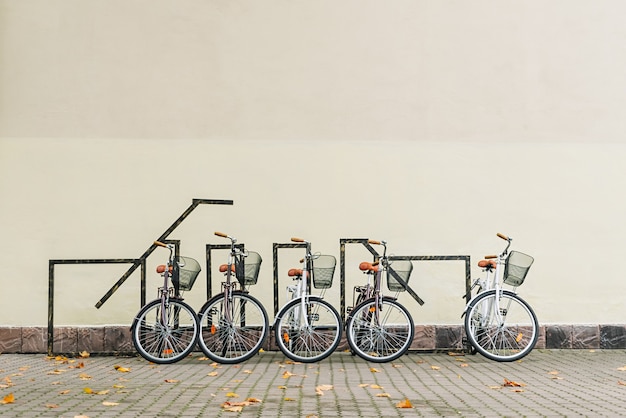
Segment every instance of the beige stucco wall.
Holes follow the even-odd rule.
[[[475,1],[311,2],[263,1],[0,1],[0,251],[3,261],[0,325],[46,325],[49,258],[135,258],[190,205],[192,198],[234,199],[234,206],[199,207],[171,237],[183,240],[183,253],[202,260],[205,243],[220,243],[212,231],[230,232],[264,257],[261,282],[253,291],[271,311],[271,245],[297,235],[311,240],[315,250],[339,256],[339,238],[369,237],[389,240],[391,251],[399,255],[471,255],[474,261],[501,248],[495,232],[511,234],[516,249],[533,255],[537,260],[520,292],[533,306],[542,323],[623,323],[625,282],[620,273],[624,244],[624,185],[626,82],[625,3],[617,1]],[[139,276],[135,273],[99,311],[93,306],[125,270],[125,266],[57,267],[56,324],[128,324],[138,307]],[[427,303],[422,307],[406,298],[417,323],[459,324],[464,286],[462,265],[432,262],[417,265],[411,285]],[[368,254],[352,246],[348,251],[349,287],[362,279],[355,267]],[[186,297],[193,306],[201,306],[205,289],[201,282]],[[284,273],[301,254],[285,255],[281,279],[286,284]],[[158,252],[149,258],[149,270],[162,261]],[[327,297],[339,306],[337,285]],[[158,281],[152,273],[149,284],[151,291]]]

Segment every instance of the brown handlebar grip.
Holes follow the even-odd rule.
[[[159,241],[154,241],[154,244],[158,246],[167,248],[167,245]]]
[[[508,237],[503,234],[499,233],[497,233],[497,236],[502,239],[508,241],[509,239]]]
[[[368,242],[368,243],[376,245],[381,245],[381,242],[377,240],[373,240],[369,239]]]
[[[301,243],[305,241],[304,239],[295,237],[292,237],[291,240],[292,242],[296,242]]]
[[[493,259],[497,258],[497,255],[487,255],[483,258],[488,259]]]
[[[220,232],[217,231],[213,233],[215,234],[215,235],[220,237],[227,238],[228,236],[227,234]]]

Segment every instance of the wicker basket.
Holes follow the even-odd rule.
[[[533,257],[523,253],[512,250],[506,260],[504,275],[504,283],[513,286],[520,286],[524,281],[528,271],[534,261]]]
[[[262,259],[259,253],[251,251],[247,251],[247,256],[243,259],[244,269],[239,269],[241,268],[236,269],[237,273],[236,275],[239,282],[242,286],[248,286],[257,284]],[[243,278],[242,276],[241,271],[243,271]]]
[[[179,289],[182,291],[186,291],[191,290],[199,273],[201,270],[199,263],[195,259],[188,257],[179,256],[177,260],[178,272]]]
[[[403,281],[408,284],[409,278],[413,269],[413,263],[409,260],[394,260],[390,265],[390,269],[396,272]],[[401,284],[397,280],[390,271],[388,275],[387,285],[389,290],[393,292],[397,292],[406,291],[405,287]]]
[[[327,289],[332,287],[334,271],[336,264],[336,258],[331,255],[320,255],[315,259],[313,261],[313,286],[317,289]]]

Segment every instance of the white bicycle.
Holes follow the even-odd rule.
[[[508,252],[512,239],[498,232],[497,236],[506,241],[507,245],[503,252],[498,255],[487,256],[477,264],[485,273],[485,277],[475,281],[470,290],[478,286],[478,291],[469,301],[463,314],[465,318],[465,331],[469,342],[476,351],[487,358],[501,362],[517,361],[531,352],[537,342],[539,330],[539,326],[535,313],[529,305],[514,292],[524,281],[527,273],[534,260],[531,256],[515,251]],[[510,285],[514,290],[504,290],[502,285]]]

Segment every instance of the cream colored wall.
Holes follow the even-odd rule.
[[[624,231],[624,124],[626,64],[622,2],[397,1],[385,2],[187,1],[60,1],[0,1],[0,61],[0,249],[4,262],[0,308],[0,325],[46,325],[48,260],[72,258],[138,258],[195,198],[234,199],[234,206],[200,206],[171,237],[183,240],[182,252],[202,260],[205,243],[221,243],[211,232],[219,230],[233,234],[265,258],[259,285],[253,291],[271,311],[271,243],[288,241],[294,234],[312,240],[314,250],[339,255],[339,238],[367,237],[389,240],[391,251],[399,255],[471,255],[474,261],[501,248],[495,232],[511,234],[516,249],[533,255],[537,260],[519,293],[533,305],[542,323],[623,323],[625,283],[620,273]],[[55,323],[75,325],[128,324],[139,305],[139,275],[135,273],[99,311],[93,306],[127,268],[120,266],[57,266]],[[457,324],[463,307],[463,269],[460,263],[429,262],[417,264],[411,285],[426,302],[422,308],[406,297],[417,323]],[[361,281],[356,267],[368,254],[356,247],[348,247],[348,286]],[[288,250],[281,259],[281,289],[285,272],[302,254]],[[194,307],[202,305],[205,287],[201,281],[186,297]],[[148,261],[150,271],[163,259],[158,251]],[[337,285],[327,297],[339,307]],[[158,280],[150,273],[150,297]]]

